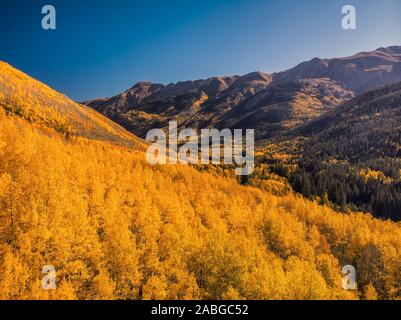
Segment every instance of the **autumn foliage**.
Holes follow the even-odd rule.
[[[373,287],[380,298],[400,298],[401,233],[399,225],[374,219],[362,214],[340,214],[291,194],[281,197],[272,195],[255,188],[240,186],[234,179],[222,178],[184,166],[168,166],[152,167],[147,165],[142,154],[125,148],[79,138],[73,144],[56,135],[47,136],[24,121],[13,117],[2,116],[0,123],[0,268],[1,272],[0,297],[4,299],[287,299],[351,299],[363,296],[365,289],[371,296]],[[359,294],[341,289],[341,265],[352,264],[359,270]],[[41,267],[50,264],[57,268],[57,290],[41,290]]]
[[[287,191],[281,195],[269,192],[266,180],[263,188],[240,185],[235,179],[197,170],[187,166],[151,166],[146,163],[143,153],[132,148],[78,136],[72,140],[43,124],[34,126],[29,120],[0,108],[0,299],[359,299],[401,299],[401,228],[399,224],[377,220],[365,214],[341,214]],[[358,291],[348,291],[341,287],[341,267],[349,264],[355,266],[358,276]],[[57,290],[43,290],[41,286],[42,268],[46,265],[54,265],[57,271]]]

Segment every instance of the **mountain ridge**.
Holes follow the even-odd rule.
[[[391,46],[386,48],[381,48],[368,52],[361,52],[349,57],[326,59],[314,58],[285,71],[271,74],[258,71],[241,76],[215,77],[200,80],[182,81],[166,85],[147,82],[140,82],[124,92],[113,97],[90,100],[84,103],[110,118],[138,136],[145,138],[147,131],[156,127],[165,128],[170,120],[178,121],[180,127],[189,126],[197,129],[213,127],[218,128],[236,128],[240,129],[255,128],[257,140],[269,138],[288,130],[296,128],[353,98],[358,95],[401,80],[401,46]]]
[[[34,123],[44,128],[53,129],[69,138],[77,136],[94,140],[108,141],[116,144],[141,148],[145,145],[142,141],[116,123],[92,109],[84,105],[78,104],[67,97],[39,81],[16,69],[6,62],[0,61],[0,109],[7,114],[18,116],[29,122]]]
[[[330,78],[338,82],[343,83],[346,89],[354,91],[356,95],[369,91],[396,81],[401,81],[400,70],[401,72],[401,46],[392,46],[385,48],[381,48],[368,52],[360,52],[354,55],[346,57],[326,59],[314,58],[309,61],[303,62],[291,69],[275,74],[275,81],[284,82],[290,79],[325,78]]]

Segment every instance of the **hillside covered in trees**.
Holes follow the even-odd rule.
[[[144,145],[142,141],[127,131],[117,124],[86,106],[76,103],[67,97],[54,90],[42,83],[33,79],[27,75],[4,62],[0,61],[0,106],[7,114],[19,116],[34,125],[53,129],[68,138],[72,138],[76,136],[80,136],[92,139],[107,141],[122,145],[133,146],[139,148]]]
[[[26,110],[25,106],[32,106],[34,115],[41,107],[52,108],[52,104],[32,98],[32,86],[44,94],[34,81],[25,77],[24,85],[14,91],[12,104],[0,86],[0,299],[378,299],[401,299],[401,226],[394,222],[382,221],[360,213],[341,214],[315,200],[307,200],[287,189],[282,192],[269,192],[269,179],[246,186],[240,185],[236,180],[213,171],[203,172],[187,166],[149,166],[139,148],[128,146],[102,136],[75,135],[73,139],[42,117],[28,117],[23,113],[10,110]],[[341,267],[352,264],[357,270],[358,291],[348,291],[341,287]],[[41,289],[42,269],[46,265],[54,265],[57,272],[57,290]],[[73,106],[66,106],[66,110],[58,110],[62,116],[71,111]],[[9,69],[1,68],[1,77],[8,77]],[[75,133],[81,126],[70,122]],[[95,125],[88,119],[87,126]]]
[[[401,221],[401,83],[396,83],[368,93],[358,97],[315,120],[303,126],[294,133],[278,142],[279,149],[290,157],[283,159],[273,160],[272,171],[288,178],[294,189],[307,197],[319,196],[325,204],[331,202],[343,209],[361,210],[373,213],[376,217]]]
[[[127,90],[113,97],[90,100],[84,103],[120,124],[139,137],[144,137],[150,129],[167,127],[169,121],[177,121],[180,127],[201,129],[211,127],[218,128],[255,129],[256,140],[273,138],[294,129],[361,94],[401,80],[401,46],[391,46],[386,48],[381,48],[368,52],[361,52],[348,57],[325,59],[316,58],[303,62],[288,70],[271,74],[267,74],[259,71],[240,76],[227,76],[165,84],[146,82],[139,82]]]

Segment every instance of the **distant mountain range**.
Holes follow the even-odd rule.
[[[181,127],[202,128],[212,127],[219,128],[255,128],[257,139],[266,139],[299,127],[357,96],[366,92],[401,80],[401,46],[386,47],[369,52],[362,52],[350,57],[329,59],[315,58],[280,73],[270,74],[255,72],[242,76],[216,77],[204,80],[188,81],[165,85],[146,82],[140,82],[124,92],[111,98],[95,99],[84,103],[105,115],[140,137],[145,137],[148,130],[155,128],[165,128],[170,120],[176,120]]]

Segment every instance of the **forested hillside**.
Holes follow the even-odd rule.
[[[71,139],[77,136],[82,136],[87,138],[108,141],[123,145],[135,145],[138,149],[143,143],[143,142],[117,124],[86,106],[78,104],[40,82],[35,80],[4,62],[0,62],[0,106],[7,114],[19,116],[36,126],[51,128]]]
[[[292,194],[278,197],[254,188],[241,186],[234,180],[201,173],[189,167],[173,166],[152,167],[146,164],[143,157],[127,149],[79,138],[74,144],[60,137],[48,137],[22,120],[2,116],[0,123],[0,192],[1,198],[0,227],[0,297],[4,299],[30,299],[34,298],[77,299],[199,299],[351,299],[361,297],[400,298],[401,234],[399,225],[389,222],[382,222],[361,214],[341,214]],[[351,264],[357,268],[359,289],[357,294],[341,289],[341,266]],[[40,289],[41,267],[50,264],[57,268],[58,289],[50,292]]]
[[[0,299],[358,299],[401,299],[401,225],[378,220],[368,215],[356,213],[343,214],[294,194],[290,190],[274,195],[268,189],[269,181],[265,179],[266,188],[255,182],[255,187],[240,185],[235,179],[197,170],[187,166],[151,166],[146,163],[144,154],[133,148],[81,136],[71,139],[57,128],[35,124],[43,118],[29,118],[18,112],[10,112],[9,106],[1,104],[0,113]],[[358,291],[348,291],[341,288],[341,267],[351,264],[357,269]],[[46,265],[54,265],[57,272],[57,290],[45,290],[41,288],[42,269]],[[30,96],[31,87],[20,86],[16,96]]]
[[[307,124],[285,139],[284,148],[291,155],[289,160],[275,162],[273,171],[287,177],[295,190],[308,197],[316,196],[330,201],[342,208],[348,208],[372,213],[376,216],[386,219],[401,220],[401,88],[401,83],[396,83],[368,93],[356,98],[328,113],[315,121]],[[293,146],[292,150],[287,146]]]

